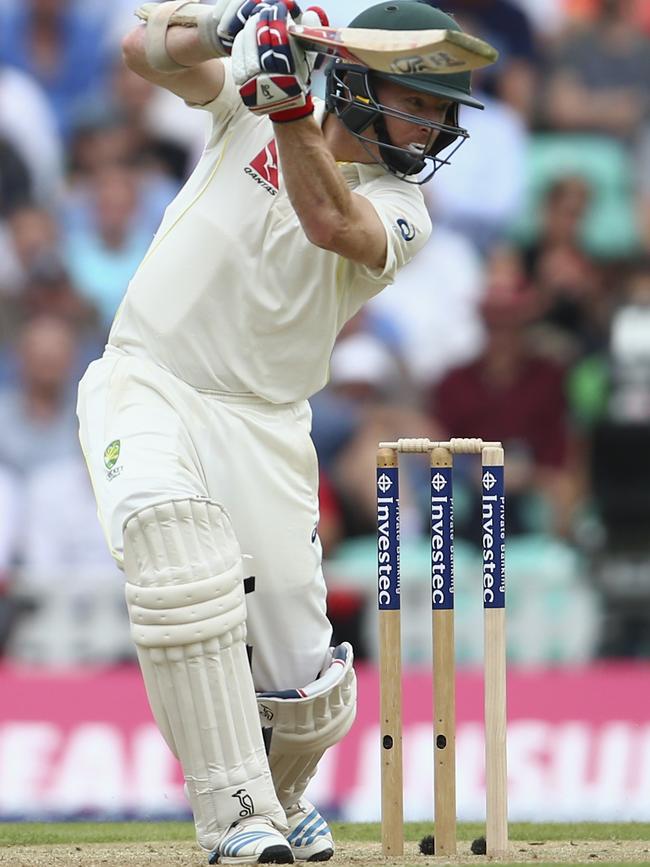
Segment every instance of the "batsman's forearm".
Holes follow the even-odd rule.
[[[163,87],[178,95],[186,101],[197,104],[205,104],[216,98],[222,90],[224,79],[223,65],[219,60],[205,57],[206,50],[199,42],[196,34],[192,29],[175,26],[167,30],[167,45],[171,47],[171,55],[175,61],[189,67],[177,73],[165,73],[153,69],[148,62],[146,53],[144,27],[138,27],[126,36],[122,44],[125,63],[130,69],[147,80]]]
[[[274,125],[274,129],[283,176],[288,195],[305,232],[311,243],[332,250],[338,233],[344,230],[353,213],[353,197],[326,144],[320,128],[312,116],[291,123]]]
[[[169,55],[178,63],[190,68],[213,58],[214,54],[199,42],[196,28],[173,26],[168,29],[166,36],[166,44]],[[128,67],[139,74],[151,80],[165,80],[165,74],[152,70],[147,61],[145,46],[145,25],[140,25],[130,32],[123,40],[122,47],[124,58]]]
[[[215,52],[199,40],[197,29],[178,26],[173,26],[168,29],[166,40],[167,49],[171,57],[179,63],[185,66],[191,67],[215,57]]]

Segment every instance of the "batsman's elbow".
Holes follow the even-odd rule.
[[[387,253],[387,246],[385,233],[383,229],[377,233],[369,232],[365,226],[346,222],[340,218],[334,221],[319,221],[308,227],[302,225],[310,242],[320,248],[336,254],[342,257],[375,269],[381,269],[385,265]]]
[[[339,233],[334,225],[328,221],[311,219],[302,223],[303,229],[310,243],[317,247],[333,252],[338,252],[338,239]]]
[[[339,208],[328,202],[323,202],[316,206],[312,203],[301,211],[297,209],[303,229],[309,241],[314,245],[328,251],[338,253],[355,231],[352,214],[347,209]]]

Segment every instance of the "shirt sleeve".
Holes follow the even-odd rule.
[[[386,263],[382,269],[376,269],[346,260],[343,269],[345,277],[349,278],[355,290],[370,298],[394,281],[399,270],[405,265],[424,247],[433,229],[420,188],[395,178],[389,177],[355,191],[367,198],[374,207],[386,233],[387,245]]]
[[[208,112],[212,118],[212,130],[215,131],[215,127],[220,127],[231,122],[237,114],[246,110],[232,76],[230,58],[221,59],[225,72],[225,78],[222,90],[218,97],[210,102],[203,104],[185,103],[191,108]]]

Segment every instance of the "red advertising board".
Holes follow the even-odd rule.
[[[134,668],[54,674],[5,668],[0,670],[0,819],[18,816],[41,817],[85,814],[151,816],[174,815],[186,811],[180,770],[152,722],[139,674]],[[508,748],[510,817],[514,820],[650,820],[650,663],[550,670],[510,670],[508,678]],[[328,752],[310,789],[310,797],[325,809],[350,821],[379,818],[378,683],[375,669],[359,667],[359,709],[356,723],[344,742]],[[430,671],[406,671],[403,678],[405,809],[407,819],[429,819],[433,811],[432,689]],[[480,672],[460,671],[457,682],[457,758],[458,812],[461,819],[481,819],[484,815],[484,782],[482,716],[483,686]]]

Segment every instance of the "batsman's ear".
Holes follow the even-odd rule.
[[[369,127],[380,115],[375,101],[368,89],[367,80],[367,69],[334,61],[327,70],[326,109],[340,118],[348,129],[354,133],[360,133]]]

